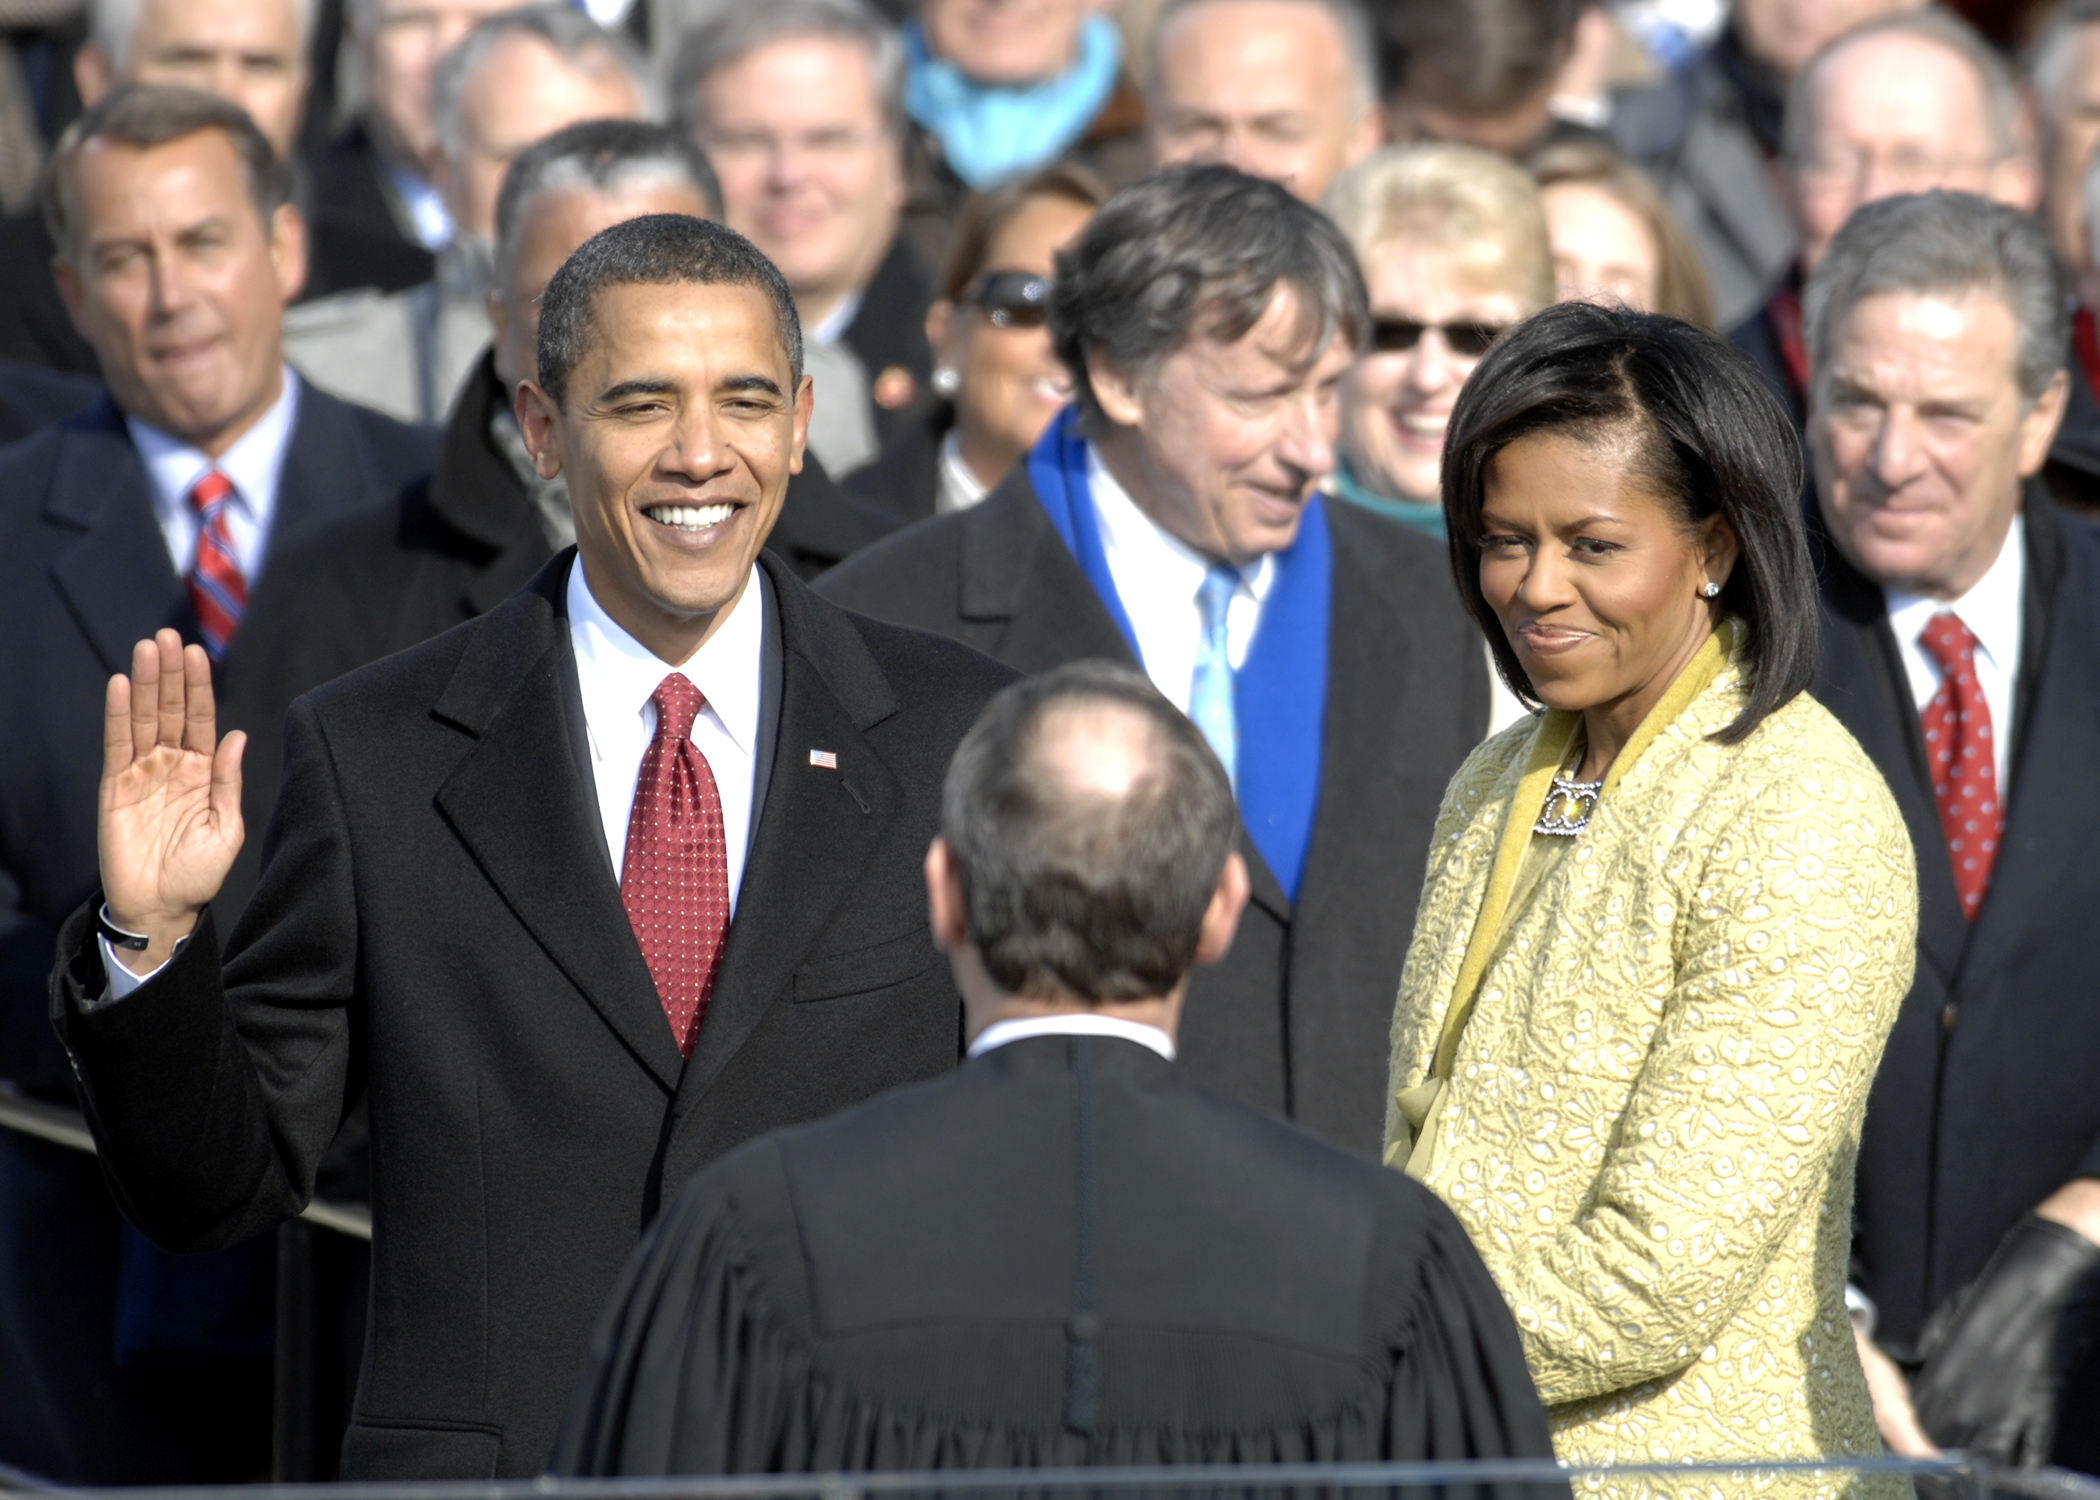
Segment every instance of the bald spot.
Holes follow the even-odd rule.
[[[1159,778],[1162,746],[1158,729],[1140,709],[1119,702],[1091,701],[1061,705],[1045,711],[1037,726],[1027,755],[1031,769],[1050,779],[1076,802],[1120,803]]]

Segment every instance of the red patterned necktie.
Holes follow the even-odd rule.
[[[211,468],[192,486],[187,499],[199,522],[195,552],[187,582],[204,646],[214,659],[222,657],[243,619],[248,601],[247,583],[234,551],[225,510],[234,496],[234,486],[221,472]]]
[[[621,883],[623,902],[682,1055],[688,1057],[711,995],[730,916],[726,848],[720,794],[707,760],[690,739],[691,728],[706,700],[689,679],[675,672],[665,677],[651,698],[658,712],[657,729],[642,761],[628,827]]]
[[[1931,775],[1957,889],[1967,918],[1974,920],[1985,894],[2000,841],[2003,818],[1996,782],[1993,724],[1975,666],[1976,637],[1956,615],[1945,611],[1932,616],[1919,640],[1943,670],[1942,680],[1922,716]]]

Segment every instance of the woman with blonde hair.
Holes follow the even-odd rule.
[[[1345,380],[1341,458],[1332,483],[1338,496],[1440,536],[1443,530],[1439,477],[1445,430],[1462,385],[1500,332],[1554,300],[1554,281],[1545,219],[1536,189],[1525,172],[1498,155],[1460,144],[1426,144],[1385,148],[1347,171],[1330,190],[1327,209],[1354,245],[1369,293],[1373,324],[1371,343]]]
[[[1751,365],[1716,337],[1672,319],[1570,303],[1542,313],[1505,335],[1468,383],[1451,423],[1444,487],[1454,577],[1510,688],[1543,711],[1485,742],[1453,779],[1441,810],[1393,1027],[1386,1159],[1440,1194],[1461,1218],[1511,1306],[1563,1459],[1587,1462],[1833,1457],[1881,1452],[1844,1299],[1855,1156],[1870,1083],[1911,976],[1918,905],[1913,854],[1901,813],[1871,760],[1806,688],[1817,660],[1818,595],[1798,505],[1802,464],[1788,418]]]
[[[1601,141],[1570,140],[1545,147],[1529,162],[1547,217],[1559,300],[1620,304],[1636,311],[1657,312],[1710,328],[1714,320],[1709,280],[1690,239],[1650,179]]]

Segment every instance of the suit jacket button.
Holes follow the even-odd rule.
[[[1950,1031],[1954,1028],[1958,1013],[1958,1006],[1955,1002],[1949,1001],[1943,1005],[1940,1015],[1940,1020],[1943,1031]]]

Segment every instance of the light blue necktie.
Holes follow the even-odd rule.
[[[1202,620],[1202,635],[1192,674],[1189,716],[1206,737],[1236,786],[1237,733],[1233,675],[1228,648],[1228,615],[1230,603],[1243,579],[1237,570],[1223,563],[1210,567],[1197,594]]]

